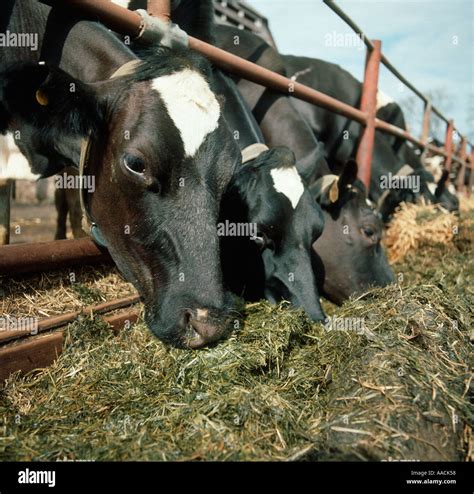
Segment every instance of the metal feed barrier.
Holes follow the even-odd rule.
[[[464,187],[464,175],[469,161],[472,172],[474,160],[474,149],[465,136],[461,136],[461,144],[458,157],[453,151],[453,132],[457,131],[452,120],[448,119],[431,104],[429,100],[398,72],[381,52],[381,41],[368,39],[357,25],[331,0],[323,0],[338,15],[363,39],[367,49],[365,69],[360,109],[353,107],[325,94],[192,37],[188,38],[190,47],[205,56],[214,64],[245,79],[324,108],[358,122],[364,126],[357,153],[360,177],[368,188],[370,180],[371,164],[375,133],[377,129],[413,143],[421,149],[427,149],[446,158],[445,168],[451,171],[453,161],[458,164],[458,188],[461,192]],[[82,239],[16,246],[0,247],[0,275],[6,275],[58,268],[77,263],[104,261],[108,256],[89,239]],[[419,139],[402,129],[376,118],[376,102],[380,62],[386,67],[403,83],[422,99],[425,104],[422,135]],[[50,364],[61,350],[62,332],[38,336],[33,339],[27,332],[14,338],[14,343],[0,349],[0,382],[15,370],[27,371]],[[78,15],[99,20],[109,28],[124,35],[135,37],[140,33],[142,19],[138,14],[105,0],[43,0],[42,3],[74,12]],[[216,1],[216,13],[222,21],[254,32],[275,47],[266,22],[258,19],[260,15],[244,2],[233,0],[229,1]],[[447,123],[444,150],[428,143],[430,118],[432,112]],[[82,314],[104,312],[102,306],[60,316],[53,321],[49,319],[39,322],[45,330],[57,327],[58,319],[64,325],[76,319]],[[150,14],[166,19],[170,18],[170,0],[149,0],[148,9]],[[136,320],[136,313],[126,313],[111,317],[107,320],[116,330],[128,321]],[[471,173],[469,192],[474,184],[474,173]],[[105,304],[115,308],[121,300]],[[471,149],[469,158],[466,151],[468,143]]]

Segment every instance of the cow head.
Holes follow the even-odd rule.
[[[382,230],[383,226],[379,216],[371,202],[367,200],[365,187],[357,178],[357,164],[353,161],[348,161],[339,177],[332,175],[323,177],[311,187],[311,193],[323,209],[325,220],[323,235],[312,245],[317,258],[316,271],[321,291],[328,299],[336,303],[341,303],[352,295],[357,295],[372,286],[385,286],[393,281],[394,277],[381,244]]]
[[[40,172],[45,175],[56,172],[53,153],[58,153],[67,161],[76,161],[81,139],[89,138],[85,174],[95,177],[94,193],[84,193],[85,207],[96,224],[115,262],[126,278],[134,284],[145,302],[146,320],[154,334],[163,341],[176,346],[199,347],[218,339],[226,332],[232,307],[230,295],[223,290],[218,238],[216,228],[221,197],[240,159],[240,154],[220,113],[220,107],[208,83],[209,68],[203,60],[188,53],[159,49],[152,58],[144,60],[132,73],[99,83],[84,84],[60,70],[43,65],[21,64],[4,69],[0,79],[0,119],[11,128],[26,129],[32,143],[38,140],[43,159]]]
[[[441,176],[437,182],[431,182],[427,185],[434,197],[434,202],[450,212],[459,213],[459,201],[455,187],[449,180],[449,172],[446,170],[442,172]]]
[[[313,320],[324,320],[312,264],[311,245],[321,234],[324,226],[322,212],[309,193],[295,167],[295,156],[288,148],[278,147],[264,152],[241,167],[232,180],[223,202],[221,221],[226,219],[232,223],[245,223],[254,226],[253,236],[222,237],[222,253],[225,279],[233,291],[251,300],[265,298],[273,302],[287,300],[297,307],[303,307]]]

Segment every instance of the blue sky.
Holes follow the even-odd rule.
[[[444,94],[438,105],[446,116],[454,118],[455,124],[462,133],[469,133],[472,140],[474,133],[474,0],[337,0],[337,4],[353,19],[370,38],[382,40],[382,50],[395,67],[423,93],[431,91]],[[334,32],[344,34],[352,32],[348,26],[320,0],[249,0],[250,4],[269,19],[271,29],[280,52],[320,58],[340,65],[362,81],[365,56],[365,51],[353,46],[333,47],[327,45],[328,36]],[[406,88],[386,69],[382,68],[378,87],[397,101],[405,104],[412,93]],[[409,103],[414,110],[413,132],[417,134],[420,130],[417,121],[421,122],[423,104],[420,99]]]

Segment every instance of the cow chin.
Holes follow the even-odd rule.
[[[338,264],[331,265],[327,262],[325,266],[326,275],[323,288],[323,293],[326,298],[335,304],[340,305],[345,301],[351,297],[356,297],[375,287],[384,287],[394,282],[395,278],[392,270],[384,254],[382,252],[376,253],[372,256],[366,256],[365,259],[354,259],[349,256],[338,258]],[[347,271],[342,266],[347,265]]]

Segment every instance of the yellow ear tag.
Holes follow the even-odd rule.
[[[335,203],[338,199],[339,196],[338,179],[336,179],[331,186],[329,193],[329,199],[331,203]]]
[[[47,97],[44,92],[40,89],[39,88],[36,92],[36,99],[38,103],[42,106],[47,106],[49,103],[49,101]]]

